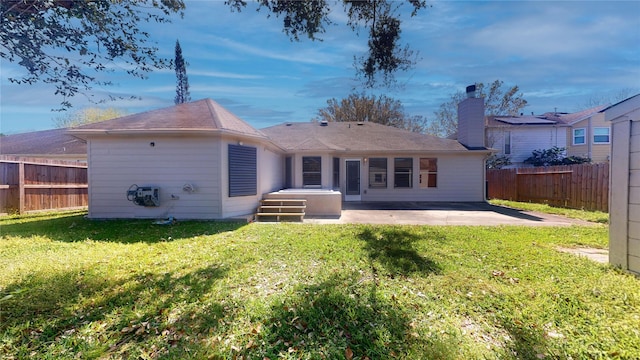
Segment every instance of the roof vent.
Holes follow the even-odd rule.
[[[324,120],[320,121],[320,126],[328,126],[328,121]]]

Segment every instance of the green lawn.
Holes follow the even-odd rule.
[[[563,208],[550,206],[546,204],[519,202],[504,200],[494,199],[489,201],[492,205],[503,206],[520,210],[531,211],[535,211],[545,213],[558,215],[597,223],[608,224],[609,218],[609,214],[601,211],[591,211],[576,209]]]
[[[245,359],[531,359],[640,358],[640,279],[610,267],[554,250],[558,246],[607,247],[608,226],[602,225],[583,227],[452,227],[222,223],[218,222],[181,222],[171,226],[152,225],[151,221],[88,221],[79,213],[0,219],[0,359],[182,358]]]

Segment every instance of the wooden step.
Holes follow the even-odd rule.
[[[304,212],[294,213],[290,213],[272,212],[274,213],[268,212],[259,212],[255,214],[258,216],[304,216],[305,214]]]
[[[292,206],[296,205],[303,206],[301,205],[306,205],[306,200],[304,199],[265,199],[261,200],[261,205],[292,205]]]
[[[256,212],[256,220],[261,217],[275,217],[277,222],[281,221],[281,217],[291,218],[295,218],[298,217],[300,222],[301,221],[302,221],[305,214],[303,213],[262,213],[258,212],[257,214]]]
[[[260,209],[305,209],[306,207],[306,205],[262,205],[261,204]]]
[[[257,210],[256,216],[255,217],[257,222],[259,218],[274,217],[278,222],[283,218],[298,218],[301,222],[305,214],[304,210],[306,209],[306,199],[271,198],[261,199],[261,203]]]

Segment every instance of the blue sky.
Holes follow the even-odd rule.
[[[431,8],[424,9],[415,17],[403,17],[402,41],[419,52],[418,62],[412,70],[396,75],[401,87],[392,90],[378,89],[369,94],[385,94],[402,102],[408,114],[434,118],[433,112],[454,93],[476,82],[488,83],[500,78],[507,85],[518,85],[529,105],[524,109],[525,113],[555,111],[572,112],[585,108],[587,103],[598,98],[613,98],[623,92],[629,95],[640,93],[640,1],[473,1],[430,1]],[[173,58],[176,38],[180,41],[186,61],[192,99],[212,98],[256,128],[260,128],[289,121],[310,121],[330,98],[342,99],[351,93],[364,90],[354,78],[353,57],[365,55],[367,37],[354,34],[345,25],[346,17],[340,4],[330,15],[335,24],[328,27],[322,42],[306,40],[291,42],[282,31],[282,19],[267,16],[266,12],[256,12],[252,4],[241,13],[231,12],[222,1],[188,1],[184,19],[176,17],[171,24],[145,24],[164,57]],[[53,128],[53,120],[62,114],[50,110],[58,107],[61,100],[53,95],[53,87],[41,84],[31,86],[10,84],[6,78],[22,70],[3,60],[1,65],[0,132],[7,134]],[[139,96],[141,100],[118,100],[100,106],[121,108],[129,114],[173,105],[175,93],[175,72],[168,69],[151,73],[146,80],[130,78],[121,71],[100,75],[114,82],[114,86],[94,88],[93,93],[100,97],[108,95]],[[71,100],[75,109],[95,106],[80,95]],[[109,64],[118,69],[120,64]]]

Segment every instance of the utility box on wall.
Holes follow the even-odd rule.
[[[136,185],[132,185],[127,192],[127,199],[135,204],[140,206],[151,207],[156,207],[160,205],[159,192],[159,187],[149,186],[145,186],[139,187]]]

